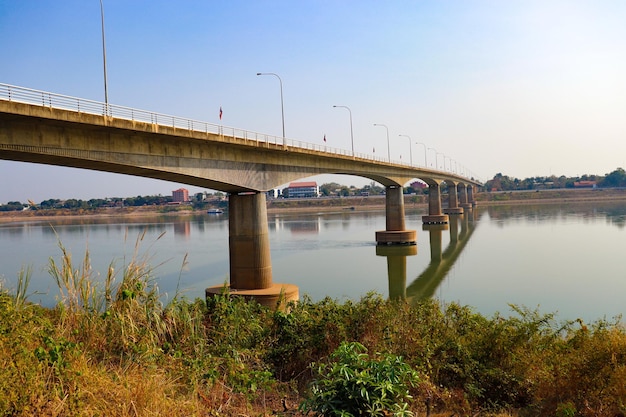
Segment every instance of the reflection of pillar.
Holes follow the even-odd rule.
[[[448,215],[457,214],[463,214],[463,208],[459,207],[458,203],[457,190],[457,183],[450,181],[445,181],[448,185],[448,208],[444,209],[443,212]]]
[[[448,216],[442,213],[442,209],[440,187],[440,183],[433,181],[429,183],[429,214],[426,216],[422,216],[422,221],[427,224],[446,223],[448,222]]]
[[[289,301],[298,299],[298,287],[290,284],[276,284],[272,282],[272,273],[265,194],[261,193],[233,194],[229,195],[229,243],[230,265],[230,287],[231,293],[254,299],[260,303],[272,307],[276,306],[278,301]],[[207,288],[207,296],[221,292],[222,287]]]
[[[412,256],[417,254],[417,245],[388,246],[376,245],[376,256],[387,256],[387,265],[389,285],[389,297],[391,300],[406,299],[406,280],[407,272],[406,261],[407,256]]]
[[[404,198],[401,186],[386,186],[386,231],[377,231],[375,235],[376,241],[380,244],[414,244],[416,241],[416,230],[405,230]]]
[[[431,256],[431,264],[438,264],[442,259],[442,237],[443,231],[448,229],[448,225],[424,225],[423,230],[429,230],[429,236]]]
[[[451,245],[455,245],[458,241],[459,229],[459,216],[453,216],[450,220],[449,224],[450,228],[450,239]]]

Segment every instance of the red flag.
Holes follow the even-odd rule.
[[[219,116],[220,121],[222,118],[222,113],[223,115],[222,108],[220,105]]]
[[[324,135],[323,141],[326,142],[326,135]]]

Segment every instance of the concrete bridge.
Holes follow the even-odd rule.
[[[446,224],[449,216],[471,210],[475,188],[483,184],[462,174],[417,167],[373,156],[212,124],[19,87],[0,84],[0,159],[73,167],[153,178],[197,186],[229,193],[230,290],[272,305],[280,298],[288,299],[297,298],[297,286],[273,283],[268,235],[265,192],[288,182],[319,174],[345,174],[366,177],[386,187],[386,230],[376,232],[376,242],[384,245],[416,243],[416,230],[406,230],[402,187],[416,177],[429,185],[429,214],[423,217],[424,224]],[[440,185],[445,182],[450,190],[447,209],[442,209]]]

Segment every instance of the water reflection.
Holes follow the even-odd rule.
[[[396,299],[421,300],[432,297],[455,263],[466,246],[474,231],[477,221],[476,211],[471,211],[462,215],[450,216],[450,224],[443,224],[423,225],[423,230],[429,234],[430,262],[424,271],[411,283],[407,286],[407,271],[406,266],[407,256],[417,255],[417,246],[376,246],[376,252],[377,256],[387,256],[389,287],[389,299]],[[443,251],[443,233],[449,230],[450,237],[448,246]]]
[[[603,217],[609,224],[614,225],[621,229],[626,226],[626,206],[621,202],[583,202],[555,204],[535,204],[491,206],[486,209],[490,219],[496,221],[501,226],[515,224],[514,220],[525,221],[532,220],[538,223],[551,222],[558,220],[575,220],[582,219],[590,222],[601,221]]]

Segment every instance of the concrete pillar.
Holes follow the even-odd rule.
[[[429,183],[429,214],[426,216],[422,216],[423,223],[428,224],[448,223],[448,216],[442,213],[442,209],[440,188],[440,184],[438,182]]]
[[[457,183],[449,181],[445,181],[448,185],[448,207],[442,211],[445,214],[451,215],[456,214],[463,214],[463,208],[459,207],[458,202]]]
[[[386,189],[386,231],[401,231],[405,229],[404,202],[402,187],[394,186],[388,186]]]
[[[469,202],[468,198],[467,185],[465,184],[460,184],[460,199],[461,207],[465,209],[466,210],[471,210],[473,205]]]
[[[468,203],[475,207],[476,203],[476,202],[474,198],[474,187],[473,185],[469,185],[467,186],[468,196]]]
[[[230,264],[230,285],[232,289],[260,289],[269,288],[272,284],[272,272],[269,241],[265,193],[252,193],[239,195],[233,193],[229,197],[229,242]]]
[[[266,207],[265,192],[257,193],[233,194],[229,195],[229,243],[230,265],[230,293],[236,295],[255,300],[261,304],[273,308],[283,308],[288,301],[297,301],[299,297],[299,291],[297,286],[290,284],[281,284],[273,283]],[[223,286],[206,288],[207,297],[224,292]]]
[[[377,231],[375,235],[377,243],[382,244],[416,244],[416,230],[405,230],[404,198],[403,191],[401,186],[386,186],[386,231]]]

